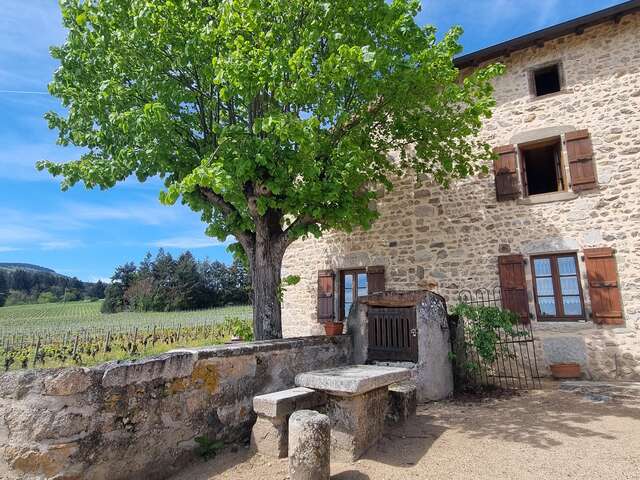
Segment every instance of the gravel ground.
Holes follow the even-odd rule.
[[[640,479],[640,397],[591,395],[581,391],[563,391],[553,387],[512,397],[479,400],[469,399],[435,403],[419,406],[416,418],[405,425],[388,430],[383,440],[358,461],[352,464],[332,463],[332,480],[363,480],[454,479],[458,480],[533,479]],[[194,465],[172,480],[207,480],[211,479],[256,480],[288,479],[286,459],[276,460],[251,453],[246,447],[234,453],[228,451],[207,462]]]

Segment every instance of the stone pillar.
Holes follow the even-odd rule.
[[[330,480],[330,424],[329,417],[312,410],[300,410],[293,413],[289,420],[289,472],[290,480]]]
[[[372,446],[376,444],[382,437],[384,426],[384,421],[388,400],[388,387],[384,386],[358,395],[346,396],[328,395],[327,411],[331,421],[331,450],[334,460],[347,463],[356,461]]]

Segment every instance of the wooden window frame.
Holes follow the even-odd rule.
[[[562,136],[554,136],[538,140],[517,144],[517,160],[520,176],[520,181],[523,198],[536,197],[544,195],[555,194],[569,191],[569,182],[565,170],[565,162],[563,148],[564,143]],[[556,157],[555,162],[556,176],[558,184],[558,189],[554,191],[534,194],[529,194],[529,184],[527,176],[526,163],[526,153],[527,151],[554,145]]]
[[[367,268],[358,268],[354,269],[340,270],[339,273],[339,296],[338,308],[339,312],[338,317],[339,321],[344,322],[346,318],[344,310],[345,298],[345,276],[350,275],[355,275],[355,283],[354,281],[355,289],[352,285],[352,304],[356,302],[358,298],[357,291],[358,290],[357,283],[357,277],[359,274],[363,274],[367,275]],[[368,285],[368,278],[367,280],[367,287]]]
[[[563,63],[560,59],[551,61],[536,65],[528,69],[528,78],[530,98],[534,100],[548,98],[566,92],[566,81]],[[559,79],[560,88],[558,91],[540,95],[538,95],[536,86],[535,77],[536,72],[554,67],[557,67]]]
[[[560,253],[532,255],[530,259],[535,308],[538,322],[579,321],[586,320],[586,312],[578,258],[577,252],[565,252]],[[558,270],[557,257],[573,257],[575,261],[577,281],[582,313],[581,315],[565,315],[562,300],[562,294],[560,284],[560,276]],[[551,275],[554,292],[554,299],[556,310],[556,316],[542,315],[541,313],[538,298],[535,265],[535,259],[549,259],[551,266]]]

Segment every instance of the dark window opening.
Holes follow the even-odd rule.
[[[552,93],[559,92],[561,89],[560,73],[559,66],[558,64],[539,69],[533,72],[534,79],[535,95],[540,96],[546,95]]]
[[[365,297],[368,293],[368,279],[365,268],[356,270],[340,271],[340,305],[339,320],[344,321],[348,315],[352,305],[357,302],[360,297]]]
[[[536,304],[536,309],[539,321],[548,320],[571,320],[584,319],[584,311],[582,290],[576,254],[559,254],[532,257],[532,262],[534,289]]]
[[[561,153],[560,140],[556,139],[542,144],[520,147],[522,158],[522,169],[523,183],[525,187],[525,194],[532,195],[561,191],[565,189],[561,166]]]

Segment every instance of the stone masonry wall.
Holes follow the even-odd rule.
[[[72,368],[8,373],[0,376],[0,478],[77,480],[164,479],[194,457],[195,437],[200,436],[229,443],[246,441],[255,420],[252,404],[253,396],[292,387],[296,373],[351,363],[352,351],[350,336],[267,341],[199,349],[180,350],[134,362],[111,363],[91,368]]]
[[[443,295],[450,304],[456,303],[459,290],[498,286],[497,256],[510,253],[528,256],[539,253],[577,252],[587,312],[591,309],[581,251],[588,247],[611,247],[615,249],[626,325],[620,328],[601,327],[590,321],[550,323],[533,321],[543,368],[551,361],[574,360],[582,363],[589,378],[640,379],[640,13],[624,16],[618,24],[611,22],[588,28],[582,34],[565,36],[496,60],[505,63],[508,72],[495,82],[497,104],[493,118],[485,122],[482,135],[494,147],[519,142],[524,138],[539,138],[573,130],[588,129],[591,135],[599,187],[595,190],[560,195],[562,200],[531,204],[524,200],[496,202],[493,174],[456,183],[448,191],[431,184],[418,185],[412,178],[405,178],[377,205],[382,216],[370,232],[352,234],[332,233],[318,240],[298,241],[290,247],[284,263],[285,274],[299,274],[303,281],[286,291],[283,321],[286,335],[308,335],[321,331],[315,316],[317,271],[328,268],[339,269],[385,264],[387,289],[429,288]],[[528,70],[534,66],[561,60],[567,85],[563,92],[533,99],[529,91]],[[530,266],[527,262],[530,310],[535,313]]]

